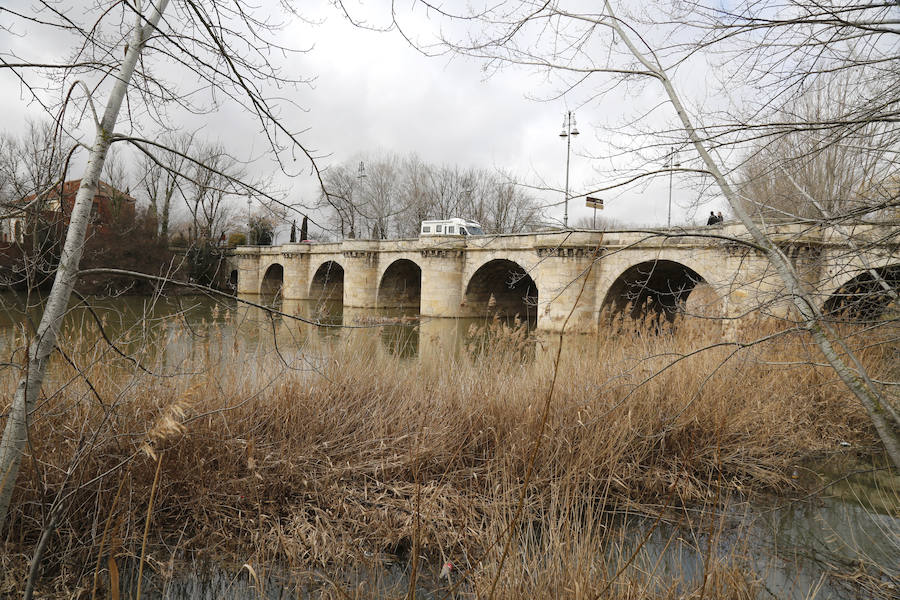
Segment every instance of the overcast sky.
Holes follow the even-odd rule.
[[[390,152],[403,156],[414,153],[429,163],[503,169],[527,184],[553,186],[560,191],[533,191],[549,208],[548,213],[561,221],[566,159],[566,141],[559,136],[564,111],[575,109],[580,136],[573,139],[570,172],[572,196],[603,184],[597,172],[598,161],[589,157],[604,140],[601,125],[635,99],[609,96],[601,103],[570,94],[545,102],[534,98],[551,96],[556,90],[539,74],[519,67],[488,74],[479,60],[457,56],[424,57],[395,32],[379,33],[354,27],[331,3],[324,2],[305,13],[309,21],[290,21],[280,35],[288,44],[310,50],[281,62],[291,76],[314,78],[310,85],[286,92],[305,112],[292,121],[296,127],[306,129],[300,139],[320,156],[320,169],[363,155]],[[200,128],[205,137],[219,140],[236,153],[258,157],[267,147],[256,125],[233,106],[226,104],[217,114],[179,121],[187,128]],[[607,209],[600,215],[638,225],[665,224],[669,179],[662,175],[640,189],[605,195]],[[12,51],[21,56],[54,63],[67,55],[73,40],[39,27],[15,22],[9,14],[0,12],[0,23],[13,30],[0,29],[0,52]],[[21,131],[26,117],[41,116],[42,109],[28,98],[10,73],[0,69],[0,103],[5,131]],[[699,215],[684,209],[698,196],[696,191],[674,178],[673,222],[705,220],[702,206]],[[289,189],[288,201],[312,203],[319,190],[304,168],[302,177],[277,177],[279,184]],[[570,223],[593,213],[580,197],[570,201]],[[30,0],[5,0],[12,9],[27,13],[34,10]],[[416,13],[406,23],[415,25]],[[361,4],[348,5],[362,11]],[[366,10],[378,10],[368,3]]]

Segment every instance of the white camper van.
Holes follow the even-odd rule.
[[[485,235],[479,223],[458,218],[452,218],[445,220],[432,220],[422,221],[420,231],[420,237],[433,236],[454,236]]]

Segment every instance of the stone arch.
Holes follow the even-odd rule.
[[[421,296],[422,269],[416,263],[408,259],[397,259],[389,265],[382,275],[378,289],[376,303],[379,308],[420,308]]]
[[[691,307],[693,312],[710,314],[721,310],[717,305],[717,295],[707,283],[696,271],[680,262],[656,259],[639,263],[629,267],[617,277],[609,287],[601,307],[601,312],[613,315],[625,314],[634,319],[642,319],[649,315],[661,320],[673,321],[676,315],[686,309],[688,296],[697,288],[699,298],[702,294],[701,304]]]
[[[273,263],[267,269],[261,281],[259,293],[264,296],[280,296],[284,283],[284,267],[279,263]]]
[[[463,303],[469,315],[482,316],[519,317],[533,323],[537,321],[538,305],[538,288],[533,278],[518,263],[504,259],[489,260],[473,273],[466,286]]]
[[[335,261],[330,260],[321,264],[317,269],[311,281],[309,295],[311,299],[323,301],[343,301],[344,281],[344,269],[340,264]]]
[[[873,275],[866,270],[853,275],[833,291],[825,301],[823,307],[825,314],[837,318],[848,318],[852,320],[868,320],[880,318],[889,308],[893,300],[892,294],[885,290]],[[900,263],[875,268],[874,271],[895,291],[900,290]]]

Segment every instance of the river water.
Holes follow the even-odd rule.
[[[804,501],[793,501],[780,506],[742,505],[727,510],[711,533],[637,516],[622,517],[626,532],[621,543],[598,549],[616,566],[636,556],[630,568],[635,573],[650,574],[650,589],[666,590],[675,579],[678,591],[686,594],[700,586],[710,553],[750,575],[761,591],[757,598],[841,600],[900,597],[900,518],[879,512],[870,499],[897,501],[897,492],[883,489],[873,495],[871,474],[851,477],[843,482],[845,495],[826,493]],[[409,587],[410,565],[408,557],[389,558],[374,569],[365,565],[339,572],[307,572],[300,578],[287,575],[275,565],[257,565],[252,574],[246,566],[193,565],[172,578],[163,580],[154,575],[145,576],[145,597],[168,600],[244,600],[297,598],[338,597],[332,586],[340,585],[355,598],[405,598]],[[440,564],[429,564],[424,556],[417,575],[416,597],[424,599],[453,598],[476,598],[470,587],[464,584],[450,596],[448,582],[439,577]],[[136,587],[136,569],[130,568],[123,582],[123,595]],[[874,574],[874,581],[861,576],[865,573]]]
[[[860,574],[875,571],[884,589],[894,589],[900,599],[900,479],[885,468],[869,468],[848,477],[847,472],[859,466],[838,462],[838,466],[822,466],[813,487],[821,490],[807,499],[775,505],[737,504],[726,510],[714,533],[692,530],[670,523],[656,524],[639,516],[622,517],[627,533],[622,544],[604,551],[628,558],[638,543],[642,546],[632,567],[653,573],[662,582],[674,574],[695,581],[702,578],[707,554],[737,558],[741,569],[753,570],[767,592],[764,597],[800,599],[810,597],[844,599],[869,597]],[[259,308],[196,296],[161,298],[127,296],[91,300],[91,310],[75,300],[64,324],[68,336],[103,326],[106,336],[117,341],[125,352],[140,354],[142,360],[175,371],[198,351],[209,352],[209,339],[224,347],[262,348],[274,333],[281,353],[291,361],[327,355],[329,345],[347,335],[364,335],[377,340],[377,350],[407,361],[465,351],[483,320],[431,319],[419,321],[410,311],[351,310],[337,304],[304,302],[280,303],[277,299],[251,298],[255,303],[274,304],[281,312],[324,325],[319,327],[285,316],[272,317]],[[312,597],[318,584],[267,574],[264,597],[247,569],[205,565],[193,567],[164,582],[153,575],[148,576],[144,597],[177,600],[208,598]],[[5,292],[0,297],[0,362],[20,363],[29,324],[40,317],[39,302]],[[352,586],[367,582],[369,593],[388,596],[407,589],[409,564],[397,556],[376,572],[363,567],[351,573],[327,574]],[[442,583],[437,576],[440,565],[424,565],[417,590],[419,598],[441,597]],[[134,589],[134,574],[127,571],[122,583],[124,590]],[[5,378],[13,375],[7,366]]]

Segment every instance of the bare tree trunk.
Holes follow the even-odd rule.
[[[895,467],[900,470],[900,438],[885,414],[885,403],[877,390],[865,382],[870,380],[859,364],[860,372],[855,372],[839,357],[830,337],[835,337],[824,322],[812,296],[804,288],[788,259],[781,251],[752,220],[706,148],[671,81],[662,67],[650,59],[633,43],[626,30],[617,19],[608,0],[605,4],[613,28],[626,45],[633,56],[659,80],[663,87],[693,145],[729,203],[734,213],[764,252],[786,287],[788,295],[820,350],[839,377],[865,408]]]
[[[34,339],[29,349],[26,375],[19,381],[0,444],[0,532],[3,529],[28,435],[28,418],[40,393],[50,355],[55,347],[60,327],[76,280],[92,204],[120,110],[139,57],[150,34],[158,23],[169,1],[159,0],[147,18],[141,15],[141,2],[135,3],[135,23],[124,60],[117,75],[101,120],[97,125],[97,133],[75,201],[61,257],[53,285]]]
[[[168,240],[168,229],[170,214],[171,193],[167,193],[164,199],[161,215],[159,217],[159,236],[164,240]]]

